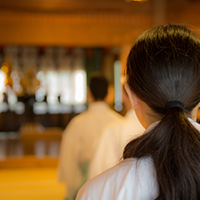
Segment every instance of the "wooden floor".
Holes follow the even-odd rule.
[[[57,182],[56,179],[56,168],[54,167],[46,167],[42,168],[28,168],[4,169],[0,169],[0,200],[63,200],[64,198],[64,185]]]

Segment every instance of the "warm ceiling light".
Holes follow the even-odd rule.
[[[142,2],[147,1],[149,0],[124,0],[127,2],[134,2],[132,1],[138,2]]]

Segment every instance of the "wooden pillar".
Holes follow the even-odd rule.
[[[120,60],[122,64],[122,74],[125,74],[126,66],[127,57],[129,53],[132,46],[129,44],[122,46],[121,49],[120,56]]]
[[[153,16],[154,26],[160,25],[166,23],[166,4],[167,4],[166,0],[154,0],[153,3],[154,10],[153,13],[154,11]]]

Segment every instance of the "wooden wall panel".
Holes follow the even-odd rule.
[[[140,17],[136,15],[105,14],[86,14],[68,15],[40,14],[34,13],[4,12],[0,14],[0,44],[12,44],[27,45],[25,44],[34,45],[54,45],[89,46],[107,46],[122,45],[130,42],[134,40],[136,36],[144,30],[151,25],[151,21],[147,15],[141,15]]]
[[[133,2],[128,4],[120,0],[116,1],[112,0],[96,1],[92,5],[92,0],[73,0],[68,1],[62,0],[50,0],[47,5],[45,0],[39,1],[31,0],[26,5],[25,0],[13,1],[2,0],[0,3],[0,45],[8,44],[31,45],[57,45],[80,46],[104,46],[125,45],[130,43],[143,31],[157,24],[170,23],[174,23],[191,24],[198,27],[200,23],[200,12],[199,14],[200,4],[198,1],[184,0],[152,0],[144,3],[139,3]]]

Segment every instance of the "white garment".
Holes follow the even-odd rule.
[[[130,109],[127,113],[124,119],[119,123],[120,122],[115,122],[108,125],[103,132],[99,141],[99,143],[94,156],[91,162],[89,170],[89,179],[94,177],[95,176],[112,167],[118,163],[122,157],[124,148],[128,142],[137,137],[143,134],[145,130],[138,120],[136,115],[134,109]]]
[[[150,200],[155,199],[158,195],[158,185],[156,177],[156,173],[154,167],[152,159],[149,157],[144,157],[139,159],[133,158],[127,159],[123,161],[119,164],[113,167],[101,174],[88,181],[80,190],[77,196],[76,200]],[[195,128],[200,131],[200,125],[190,119],[189,119]],[[145,132],[145,133],[149,132],[152,128],[156,126],[159,122],[155,122],[155,123],[151,125]]]
[[[123,117],[114,111],[110,109],[106,103],[102,102],[95,102],[90,105],[87,111],[73,118],[68,125],[65,130],[62,138],[60,150],[59,163],[57,173],[59,182],[65,182],[67,191],[67,196],[71,200],[83,183],[83,178],[84,174],[82,173],[81,168],[91,160],[103,128],[109,123],[116,120],[121,120]]]

